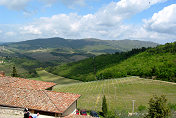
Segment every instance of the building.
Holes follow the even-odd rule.
[[[16,109],[14,110],[28,108],[31,113],[37,113],[39,112],[40,114],[49,115],[57,117],[67,117],[74,113],[76,111],[77,105],[77,100],[81,97],[78,94],[66,93],[51,91],[53,86],[57,85],[56,84],[51,82],[47,82],[31,80],[27,79],[12,77],[7,77],[3,74],[5,73],[0,73],[0,109],[3,108]]]

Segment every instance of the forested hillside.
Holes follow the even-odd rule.
[[[110,67],[123,61],[130,57],[146,50],[148,48],[143,48],[145,47],[138,49],[132,49],[131,51],[127,52],[117,52],[114,54],[104,54],[99,56],[93,57],[83,60],[76,62],[71,63],[62,65],[61,66],[57,66],[53,68],[53,67],[48,68],[47,70],[52,73],[55,74],[69,78],[75,79],[83,81],[92,81],[97,79],[96,77],[96,73],[101,70],[105,68]]]
[[[77,62],[55,67],[53,70],[49,69],[52,73],[60,75],[66,77],[83,81],[90,81],[100,79],[105,79],[122,77],[131,76],[138,76],[156,79],[159,79],[167,81],[172,81],[176,82],[176,42],[172,43],[168,43],[154,48],[152,48],[146,50],[145,48],[139,49],[133,49],[132,51],[120,53],[102,55]]]
[[[98,72],[97,74],[97,78],[100,79],[106,79],[111,78],[124,77],[130,75],[146,77],[155,79],[159,79],[167,81],[171,81],[176,82],[176,42],[172,43],[168,43],[164,45],[159,46],[155,48],[149,49],[144,52],[137,55],[129,58],[126,60],[120,63],[105,69]]]

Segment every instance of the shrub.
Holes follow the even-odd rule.
[[[147,114],[146,118],[165,118],[169,116],[170,114],[170,110],[166,103],[167,103],[167,100],[163,94],[161,97],[154,96],[154,97],[150,99],[149,103],[148,116]]]
[[[139,106],[138,107],[138,111],[140,111],[141,112],[146,110],[146,106],[141,105]]]

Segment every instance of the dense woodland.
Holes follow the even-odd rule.
[[[116,78],[130,76],[139,76],[148,78],[159,79],[166,81],[172,81],[176,82],[176,42],[172,43],[166,43],[168,44],[158,46],[154,48],[150,48],[146,49],[147,48],[135,49],[131,50],[131,51],[112,54],[106,54],[94,57],[77,62],[61,65],[63,66],[57,66],[54,68],[48,68],[48,72],[49,71],[55,74],[66,77],[83,81],[88,81],[99,80],[103,79]]]
[[[169,81],[176,82],[176,42],[172,43],[168,43],[164,45],[158,46],[159,47],[149,49],[144,52],[130,58],[129,58],[121,63],[117,64],[113,66],[100,71],[97,74],[98,79],[106,79],[111,78],[124,77],[130,75],[134,76],[138,76],[156,79],[160,79],[165,81]]]
[[[114,54],[104,54],[99,56],[93,57],[83,60],[76,62],[71,63],[62,65],[61,66],[51,67],[47,68],[48,71],[54,74],[55,74],[69,78],[75,79],[83,81],[93,81],[99,79],[98,77],[97,79],[96,73],[99,71],[112,66],[121,62],[134,55],[139,54],[139,53],[144,51],[149,48],[143,48],[145,47],[138,49],[132,49],[131,51],[125,52],[117,52]]]

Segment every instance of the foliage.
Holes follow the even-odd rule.
[[[18,77],[19,75],[18,76],[17,71],[14,65],[13,67],[11,76],[14,77]]]
[[[170,110],[166,103],[167,103],[167,100],[163,94],[161,97],[154,96],[154,97],[150,99],[149,104],[148,114],[147,114],[146,118],[165,118],[169,116],[170,114]]]
[[[122,53],[117,52],[114,54],[104,54],[99,56],[93,57],[83,60],[80,61],[67,64],[62,64],[64,65],[57,66],[54,68],[48,68],[47,70],[52,73],[55,74],[69,78],[84,81],[91,81],[99,79],[99,80],[102,79],[106,78],[107,75],[108,77],[108,73],[104,73],[103,76],[97,76],[97,79],[95,73],[97,72],[108,67],[110,67],[123,61],[130,57],[135,55],[146,50],[148,48],[143,48],[145,47],[138,49],[132,49],[131,51],[127,52],[120,52]],[[120,72],[118,76],[120,77],[122,76],[126,76],[126,73]]]
[[[109,111],[108,112],[105,117],[106,118],[120,118],[116,115],[118,114],[113,113],[115,112]]]
[[[102,111],[104,116],[106,116],[108,112],[107,103],[106,102],[106,98],[104,94],[102,102]]]
[[[148,49],[146,51],[134,56],[132,56],[125,60],[119,63],[115,64],[114,65],[104,69],[97,72],[96,76],[101,79],[103,76],[103,79],[113,78],[124,77],[129,75],[134,76],[138,76],[155,79],[158,79],[166,81],[176,82],[176,58],[176,42],[172,43],[167,43],[166,45],[162,45],[154,48]]]
[[[142,112],[142,111],[146,110],[146,106],[142,105],[138,106],[138,111]]]
[[[169,108],[173,111],[176,111],[176,104],[174,104],[168,103]]]
[[[91,58],[90,58],[76,62],[61,65],[47,70],[50,72],[54,74],[55,74],[69,78],[84,81],[89,81],[107,79],[113,78],[117,78],[131,76],[137,76],[154,79],[158,79],[166,81],[176,82],[176,50],[176,42],[172,43],[169,43],[152,48],[146,49],[147,48],[135,49],[131,50],[131,51],[112,54],[105,54]]]

